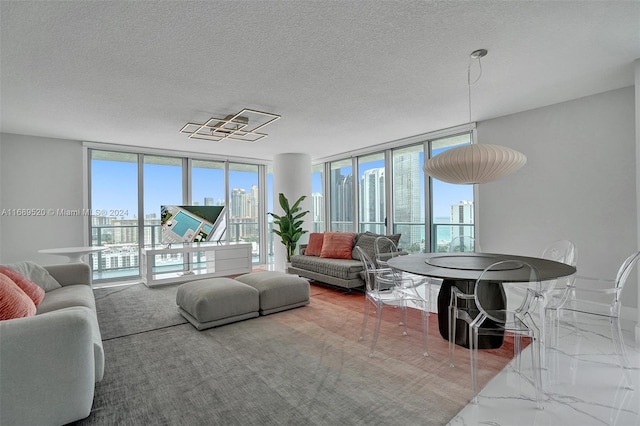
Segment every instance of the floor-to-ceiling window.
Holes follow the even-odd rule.
[[[358,190],[359,194],[358,203],[359,217],[358,226],[359,232],[364,232],[368,231],[378,234],[386,234],[387,213],[386,212],[386,173],[385,168],[384,153],[373,154],[362,156],[358,158]]]
[[[274,180],[273,165],[266,165],[266,199],[267,205],[266,212],[274,212],[274,198],[277,200],[278,196],[274,194]],[[273,233],[273,218],[268,213],[265,219],[267,229],[266,236],[266,255],[267,263],[273,263],[274,259],[274,245],[276,234]]]
[[[92,255],[93,263],[94,279],[112,279],[134,275],[139,275],[138,267],[139,261],[139,234],[138,211],[139,163],[137,154],[96,150],[90,150],[90,199],[91,215],[90,220],[91,244],[97,246],[107,246],[109,250]]]
[[[268,261],[261,257],[260,243],[266,235],[259,218],[266,215],[262,201],[267,199],[259,182],[265,182],[266,167],[258,164],[198,159],[177,156],[113,151],[90,147],[88,151],[89,161],[89,207],[94,213],[89,222],[93,245],[106,245],[109,249],[94,256],[94,281],[140,277],[139,259],[140,249],[164,245],[160,221],[162,206],[178,206],[190,204],[194,206],[226,206],[227,208],[220,221],[208,238],[209,244],[249,242],[253,245],[253,263]],[[173,262],[182,262],[179,258],[162,260]]]
[[[192,160],[191,165],[191,204],[195,205],[212,206],[226,206],[225,183],[225,163],[221,161],[199,160]],[[214,234],[209,237],[209,241],[220,243],[225,242],[227,231],[226,220],[227,212],[224,211],[218,227],[214,230]]]
[[[449,251],[452,239],[459,236],[474,236],[474,194],[472,185],[454,185],[432,179],[423,172],[423,165],[425,160],[446,150],[470,143],[470,132],[450,136],[419,139],[413,137],[413,142],[344,159],[337,159],[326,163],[324,168],[329,174],[329,186],[323,195],[328,195],[329,206],[323,209],[330,212],[329,231],[362,232],[369,231],[380,234],[401,233],[400,245],[403,250],[413,253],[435,251]],[[463,250],[472,250],[476,247],[464,247]],[[357,167],[354,181],[353,166]]]
[[[431,213],[432,221],[431,225],[432,235],[431,252],[449,252],[452,239],[464,236],[474,237],[474,202],[473,185],[462,185],[446,183],[435,179],[431,179]],[[447,150],[461,146],[470,144],[470,133],[430,141],[431,157]],[[472,251],[475,247],[466,247],[463,249]]]
[[[394,227],[393,232],[401,234],[400,245],[402,249],[411,253],[425,252],[426,245],[425,208],[425,179],[422,167],[424,159],[424,143],[392,150],[392,164],[393,220]]]
[[[353,168],[353,164],[351,159],[330,162],[330,210],[331,214],[329,227],[331,231],[337,231],[352,232],[355,230],[353,213],[355,200],[354,195]]]
[[[311,232],[323,232],[325,229],[325,214],[324,181],[324,164],[317,164],[312,166],[312,174],[311,178],[312,182],[312,209],[311,213],[312,219],[312,225]]]
[[[259,245],[260,231],[258,215],[259,215],[259,167],[256,165],[236,163],[229,163],[229,222],[228,226],[229,238],[229,242],[233,244],[238,243],[251,243],[253,246],[252,251],[255,259],[259,258]]]
[[[160,213],[161,206],[174,205],[180,205],[184,203],[183,190],[183,171],[182,158],[148,155],[143,155],[143,201],[144,211],[143,248],[154,248],[162,242]]]

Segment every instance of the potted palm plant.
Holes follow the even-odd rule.
[[[282,192],[279,195],[279,203],[285,214],[279,215],[271,212],[267,213],[274,218],[273,223],[277,226],[277,230],[274,226],[274,232],[280,237],[282,242],[286,249],[286,262],[290,264],[290,258],[295,252],[298,242],[302,235],[308,232],[302,229],[303,220],[301,219],[310,211],[302,211],[300,205],[306,196],[302,196],[291,206],[286,196]]]

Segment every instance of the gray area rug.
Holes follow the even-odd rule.
[[[178,314],[175,302],[176,285],[150,289],[141,284],[128,287],[95,290],[99,319],[104,342],[106,363],[104,380],[97,384],[92,413],[76,425],[392,425],[445,425],[470,399],[469,369],[462,366],[451,369],[448,364],[446,343],[438,335],[434,316],[429,340],[431,356],[423,359],[420,348],[419,315],[409,319],[417,329],[402,337],[393,310],[384,313],[390,321],[384,320],[375,358],[367,357],[369,340],[360,343],[357,338],[362,319],[364,299],[362,295],[349,295],[312,287],[312,300],[309,306],[198,332]],[[484,368],[480,379],[484,384],[509,361],[503,354],[488,354],[480,362]]]
[[[100,325],[100,329],[103,341],[132,334],[141,333],[156,329],[187,323],[186,319],[179,314],[175,304],[177,286],[172,286],[148,288],[143,283],[127,286],[95,289],[96,307]]]

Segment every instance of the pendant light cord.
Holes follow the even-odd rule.
[[[472,56],[469,63],[468,68],[468,93],[469,115],[469,125],[471,128],[472,118],[471,93],[471,86],[479,81],[482,75],[482,69],[481,58],[479,55],[476,59]],[[479,73],[476,79],[472,83],[471,78],[471,67],[474,59],[478,61]]]

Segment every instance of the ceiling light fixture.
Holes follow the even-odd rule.
[[[224,118],[211,118],[204,123],[187,123],[180,131],[180,133],[188,134],[190,139],[199,139],[213,141],[221,141],[225,139],[248,142],[255,142],[267,136],[267,134],[256,131],[279,119],[282,116],[274,114],[245,108],[237,114],[229,115]]]
[[[455,184],[476,184],[488,182],[502,178],[520,169],[526,162],[526,155],[507,147],[489,144],[471,144],[448,150],[429,159],[423,166],[425,173],[442,181]],[[471,86],[479,80],[482,74],[481,58],[487,55],[488,51],[484,48],[471,53],[468,69],[469,126],[472,122],[471,109]],[[473,60],[477,60],[479,65],[480,73],[475,81],[471,82],[471,65]],[[470,131],[471,138],[474,133]]]

